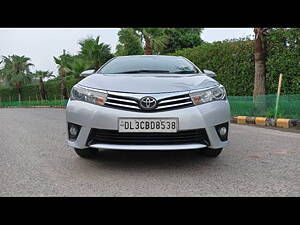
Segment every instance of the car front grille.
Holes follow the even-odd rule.
[[[161,111],[172,110],[181,108],[194,106],[192,101],[188,93],[178,93],[160,94],[156,94],[150,95],[157,99],[157,106],[154,110],[150,111],[143,111],[140,107],[140,99],[145,96],[141,94],[114,93],[116,92],[112,93],[109,93],[105,104],[108,107],[116,108],[121,109],[140,112],[157,112]]]
[[[115,144],[138,145],[161,145],[184,144],[188,144],[197,143],[204,144],[208,146],[210,145],[209,139],[206,131],[203,127],[202,129],[179,131],[176,133],[120,133],[116,130],[95,129],[91,129],[87,142],[87,146],[94,144],[100,144],[98,143],[109,144]]]
[[[131,97],[124,96],[112,94],[108,94],[107,99],[105,105],[107,105],[114,108],[118,108],[132,110],[136,110],[140,111],[141,110],[139,107],[138,99]]]

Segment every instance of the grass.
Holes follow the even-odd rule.
[[[4,107],[19,106],[64,106],[66,105],[68,100],[44,100],[40,101],[24,101],[18,102],[20,101],[8,102],[0,102],[0,107]]]

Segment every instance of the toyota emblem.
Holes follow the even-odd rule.
[[[147,97],[143,97],[140,101],[140,108],[143,110],[152,110],[156,108],[157,104],[157,100],[154,98],[150,96],[145,96]]]

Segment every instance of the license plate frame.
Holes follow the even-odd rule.
[[[177,133],[177,132],[179,129],[179,119],[174,117],[170,118],[133,118],[121,117],[119,118],[118,119],[118,132],[121,133]],[[139,123],[144,121],[145,127],[146,128],[146,122],[149,122],[150,129],[140,129],[136,129],[136,125],[135,127],[131,126],[129,127],[125,127],[125,122],[131,122],[129,121],[133,122],[134,120],[134,122],[138,121]],[[156,125],[155,124],[155,129],[152,129],[153,125],[153,123],[151,123],[151,121],[155,123],[159,121],[161,126],[163,124],[160,122],[175,122],[175,128],[172,127],[172,125],[170,125],[171,127],[170,128],[172,129],[165,129],[159,128],[161,129],[156,129]],[[141,125],[140,123],[139,127]],[[135,129],[130,129],[133,128]]]

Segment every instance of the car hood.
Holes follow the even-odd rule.
[[[185,74],[180,75],[176,74],[114,74],[94,74],[85,78],[78,83],[81,85],[87,87],[109,91],[123,92],[138,93],[159,93],[172,92],[187,91],[205,88],[217,85],[219,83],[211,78],[203,74],[200,75],[198,74],[195,75]]]

